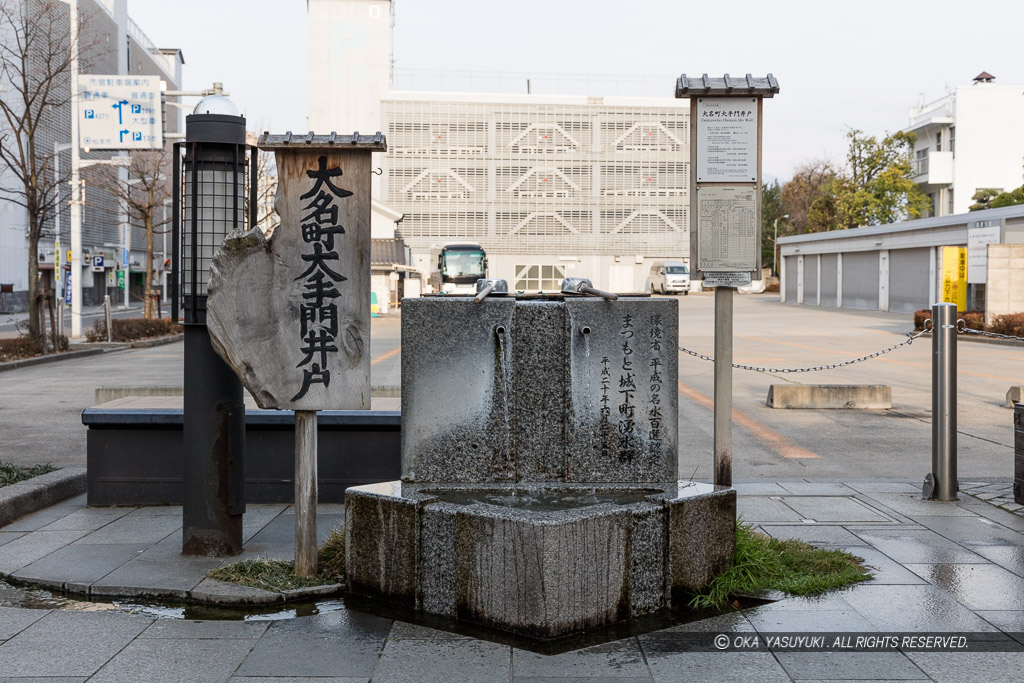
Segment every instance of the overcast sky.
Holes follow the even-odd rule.
[[[996,76],[999,84],[1024,86],[1023,0],[856,0],[775,0],[609,2],[605,0],[519,0],[499,3],[476,0],[402,0],[397,2],[393,52],[398,69],[471,70],[664,77],[664,95],[671,96],[677,74],[775,74],[782,92],[765,106],[764,175],[786,180],[800,162],[818,158],[841,159],[845,151],[844,132],[850,126],[876,135],[905,126],[910,105],[942,97],[949,86],[966,85],[983,69]],[[198,90],[220,80],[249,120],[251,129],[304,131],[306,111],[307,31],[306,0],[128,0],[129,13],[159,47],[181,47],[185,58],[185,87]]]

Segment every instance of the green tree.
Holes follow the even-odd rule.
[[[761,244],[762,256],[761,261],[763,268],[774,264],[775,230],[775,221],[781,218],[785,213],[782,207],[782,190],[776,179],[770,184],[766,183],[762,184],[761,213],[761,231],[762,237]]]
[[[845,167],[836,169],[827,162],[812,162],[799,168],[793,178],[782,188],[782,202],[798,234],[889,223],[920,217],[929,205],[928,199],[912,179],[911,161],[915,137],[912,133],[896,132],[879,139],[852,128],[846,133],[849,144]]]
[[[1024,204],[1024,185],[1009,192],[1000,192],[997,190],[988,188],[979,190],[971,197],[976,202],[969,207],[969,211],[974,211],[1015,205]]]

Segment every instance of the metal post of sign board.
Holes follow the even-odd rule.
[[[922,490],[923,498],[947,502],[958,500],[957,455],[957,306],[953,303],[934,303],[931,310],[932,316],[932,470],[926,477]]]
[[[776,79],[770,74],[765,78],[755,78],[748,74],[743,78],[710,78],[705,74],[699,78],[688,78],[684,73],[676,82],[676,98],[690,98],[690,244],[691,272],[702,280],[705,287],[715,287],[714,456],[714,484],[732,486],[732,370],[733,290],[759,276],[761,249],[761,166],[763,98],[773,96],[780,90]]]

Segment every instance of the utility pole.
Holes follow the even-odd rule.
[[[78,33],[79,29],[78,10],[78,0],[68,0],[70,9],[69,25],[71,38],[70,83],[71,93],[71,180],[70,224],[71,254],[70,265],[71,287],[71,339],[80,339],[82,334],[82,230],[79,140],[79,56]]]

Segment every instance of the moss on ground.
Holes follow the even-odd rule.
[[[20,466],[0,461],[0,487],[6,486],[52,472],[59,469],[48,464],[33,466]]]
[[[302,577],[294,574],[294,562],[259,558],[246,560],[215,569],[206,575],[211,578],[264,590],[275,592],[340,583],[344,581],[344,532],[340,528],[331,532],[326,542],[318,551],[318,573],[316,577]]]

